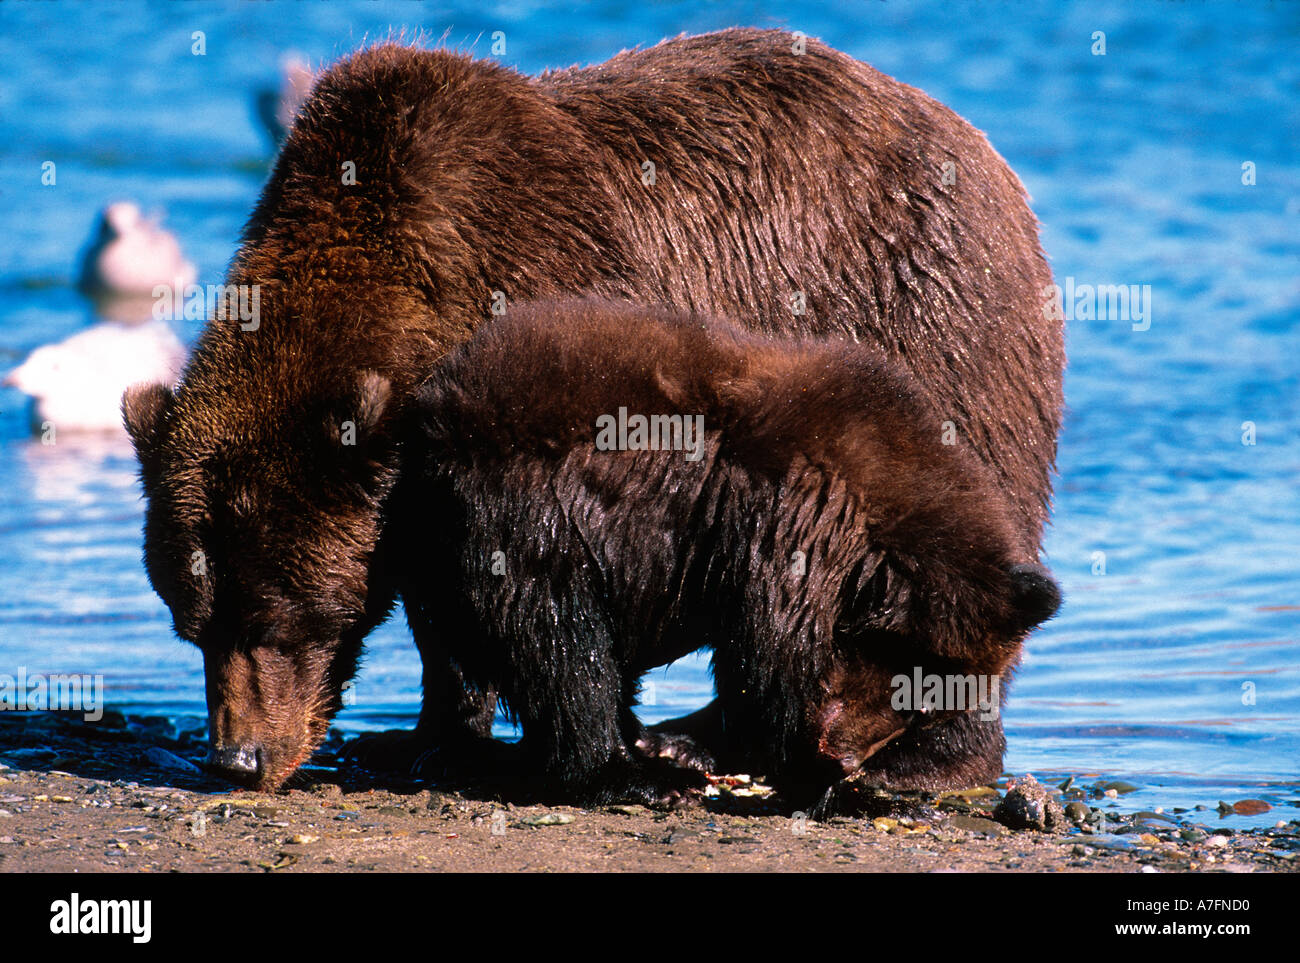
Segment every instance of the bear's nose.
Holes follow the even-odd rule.
[[[260,767],[260,755],[255,745],[244,744],[231,746],[214,746],[210,751],[206,760],[208,767],[224,775],[242,781],[257,775]]]

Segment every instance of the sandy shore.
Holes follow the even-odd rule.
[[[199,733],[177,733],[165,718],[131,718],[109,711],[98,725],[49,714],[0,712],[0,870],[11,872],[157,872],[172,871],[289,872],[454,871],[884,871],[1247,872],[1300,870],[1300,821],[1278,812],[1279,827],[1252,830],[1212,827],[1206,813],[1138,813],[1113,818],[1101,786],[1048,787],[1052,798],[1072,807],[1051,831],[1007,828],[1007,807],[997,810],[1006,786],[938,796],[893,796],[850,788],[840,795],[839,815],[820,821],[792,818],[777,801],[724,792],[701,805],[665,813],[634,806],[586,810],[566,807],[520,806],[495,800],[469,786],[449,787],[325,765],[304,771],[289,790],[269,795],[232,790],[191,766],[203,756]],[[337,737],[317,759],[331,764]]]

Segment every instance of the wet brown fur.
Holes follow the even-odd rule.
[[[1056,609],[1057,589],[1021,546],[1013,509],[986,468],[966,450],[943,443],[941,420],[907,374],[876,349],[838,339],[774,339],[702,317],[594,300],[520,305],[451,354],[421,391],[394,508],[410,544],[403,564],[426,603],[442,615],[454,658],[479,685],[498,689],[524,724],[524,742],[559,797],[590,802],[655,796],[673,783],[639,770],[634,748],[644,737],[630,710],[640,673],[704,646],[710,647],[729,739],[751,750],[760,770],[786,784],[854,771],[919,718],[891,708],[890,678],[918,666],[929,672],[1001,676],[1013,665],[1024,633]],[[682,450],[608,451],[597,447],[597,420],[622,408],[633,414],[703,416],[705,439],[694,462]]]

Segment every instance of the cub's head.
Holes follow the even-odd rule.
[[[977,564],[965,577],[977,577],[978,585],[955,586],[946,580],[964,573],[947,573],[937,582],[918,572],[910,583],[888,568],[863,584],[837,626],[837,654],[822,682],[822,696],[810,714],[817,755],[845,775],[854,775],[893,740],[968,713],[985,723],[997,720],[1024,635],[1057,612],[1061,599],[1059,587],[1046,570],[1035,563],[1013,563],[987,568]],[[918,772],[919,780],[928,786],[927,772]]]
[[[394,444],[388,436],[390,387],[384,378],[368,373],[342,396],[260,409],[231,398],[196,395],[158,385],[133,386],[123,397],[124,420],[138,455],[145,496],[144,561],[152,585],[170,609],[176,634],[203,650],[209,715],[211,766],[238,781],[266,790],[277,787],[307,758],[326,733],[329,720],[340,707],[342,687],[356,671],[364,635],[386,614],[393,598],[380,574],[379,542],[384,501],[396,477]]]
[[[916,459],[894,447],[894,439],[907,436],[907,428],[897,424],[878,453],[883,469],[864,481],[857,493],[861,523],[847,576],[838,583],[831,659],[809,716],[818,756],[851,775],[872,757],[903,734],[969,713],[1001,732],[996,720],[1027,633],[1056,613],[1062,598],[1058,584],[1036,560],[1001,488],[973,457],[937,447],[927,452],[919,437],[904,445]]]

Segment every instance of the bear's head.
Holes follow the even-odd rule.
[[[908,583],[887,566],[851,592],[852,603],[836,626],[837,654],[821,682],[822,696],[811,711],[811,728],[818,756],[847,776],[856,774],[880,750],[910,730],[935,726],[966,712],[987,723],[999,718],[1009,673],[1014,669],[1022,640],[1030,630],[1056,613],[1061,600],[1060,589],[1047,571],[1037,563],[1012,563],[978,570],[978,586],[929,581],[925,576]],[[949,572],[944,579],[973,577],[973,573]],[[959,598],[965,607],[959,612],[950,608]]]
[[[394,444],[387,437],[390,386],[382,376],[366,373],[347,397],[328,397],[274,410],[295,412],[281,421],[254,403],[215,404],[212,397],[154,384],[134,386],[123,397],[124,422],[136,448],[145,496],[144,561],[152,585],[170,609],[176,633],[203,651],[210,734],[209,766],[236,780],[267,791],[280,785],[315,750],[340,704],[343,686],[356,672],[363,636],[388,613],[393,596],[381,574],[379,542],[384,501],[396,479]],[[235,424],[232,411],[248,416]]]

